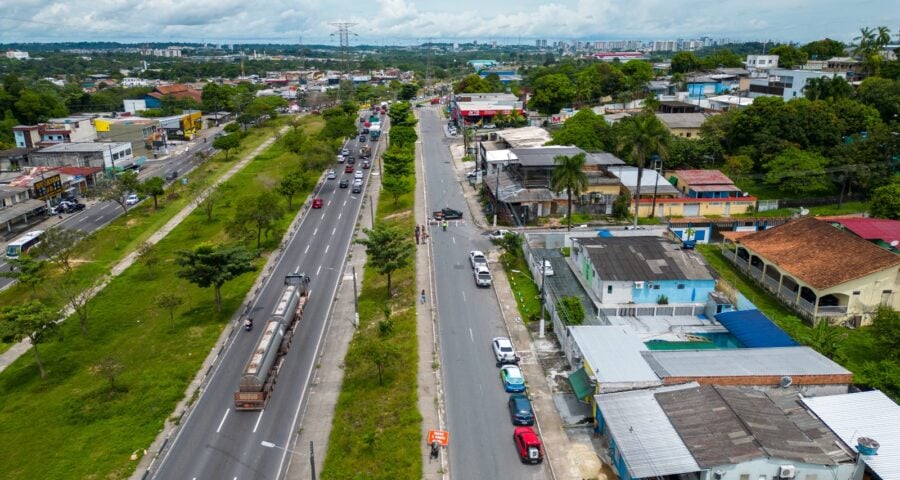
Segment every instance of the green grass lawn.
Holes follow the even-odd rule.
[[[710,245],[698,245],[697,249],[720,276],[736,288],[754,304],[757,308],[799,342],[812,346],[810,338],[812,328],[765,290],[735,268],[724,256],[718,246]],[[864,368],[868,363],[881,361],[884,355],[876,346],[870,326],[846,331],[847,336],[840,344],[833,359],[854,373],[854,382],[866,384],[870,381]]]
[[[388,294],[386,277],[366,267],[359,299],[360,329],[352,340],[346,357],[343,382],[335,413],[322,475],[322,480],[353,479],[417,479],[422,477],[421,450],[422,441],[420,429],[422,419],[417,406],[417,378],[418,358],[416,324],[416,272],[414,258],[410,265],[392,273],[392,296]],[[409,232],[414,230],[413,193],[401,196],[396,206],[391,195],[382,191],[377,208],[377,221],[383,221]],[[367,348],[374,342],[385,342],[395,353],[384,371],[384,383],[380,385],[376,367]],[[384,321],[386,307],[391,310],[392,334],[379,335],[379,322]]]
[[[0,374],[0,461],[4,466],[3,478],[15,479],[56,478],[126,478],[136,465],[128,456],[148,446],[160,431],[226,324],[253,284],[257,273],[247,273],[223,286],[223,309],[215,311],[212,289],[200,289],[175,276],[174,253],[206,241],[217,243],[230,241],[223,229],[232,215],[233,203],[225,200],[215,212],[211,223],[202,211],[197,210],[156,246],[163,261],[150,273],[144,265],[136,264],[125,271],[91,301],[87,337],[81,337],[78,321],[71,318],[61,326],[65,339],[38,346],[48,374],[41,381],[31,351]],[[255,191],[267,187],[297,160],[276,144],[222,186],[227,190]],[[107,379],[97,374],[97,363],[109,356],[125,368],[116,381],[120,391],[113,393]],[[154,306],[153,299],[162,292],[176,293],[185,300],[172,319]],[[267,250],[275,246],[293,217],[284,214],[264,246]],[[97,251],[98,256],[116,255]]]
[[[839,208],[838,204],[807,207],[810,212],[809,216],[823,216],[842,215],[867,212],[869,205],[867,202],[855,201],[844,202]],[[733,217],[789,217],[799,209],[792,208],[781,208],[779,209],[754,213],[735,215]]]
[[[503,266],[515,297],[519,312],[521,317],[526,323],[538,320],[541,309],[539,288],[532,279],[529,269],[520,247],[517,252],[509,253],[504,253],[501,257],[501,263]]]

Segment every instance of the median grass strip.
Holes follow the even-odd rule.
[[[175,253],[203,242],[222,243],[231,242],[225,230],[240,199],[225,195],[210,222],[201,208],[196,210],[155,247],[162,261],[151,272],[142,264],[134,264],[91,301],[87,337],[80,335],[78,320],[70,319],[62,325],[63,341],[41,344],[41,354],[49,375],[41,381],[32,355],[25,355],[0,374],[0,461],[4,466],[3,478],[18,479],[53,478],[125,478],[136,466],[130,455],[147,447],[157,435],[217,339],[225,323],[240,305],[258,273],[247,273],[223,286],[223,309],[215,310],[212,289],[199,289],[176,276]],[[298,163],[295,157],[276,144],[221,186],[225,192],[264,190]],[[277,220],[262,248],[275,248],[294,215],[288,213]],[[170,319],[169,313],[155,306],[155,298],[163,292],[178,295],[184,302]],[[112,382],[101,364],[116,364],[122,369]],[[255,247],[255,238],[246,245]]]
[[[328,448],[321,477],[323,480],[368,479],[396,480],[422,478],[420,425],[422,419],[417,407],[417,377],[418,351],[416,331],[415,261],[408,265],[392,273],[392,296],[387,289],[387,278],[367,265],[359,298],[360,326],[351,343],[346,356],[343,383],[335,410]],[[412,235],[415,225],[413,210],[414,192],[399,196],[395,205],[392,195],[381,195],[378,204],[376,222],[388,224]],[[381,365],[383,382],[379,383],[379,364]]]

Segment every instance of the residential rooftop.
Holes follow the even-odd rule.
[[[669,173],[676,175],[684,182],[692,187],[702,185],[733,185],[733,181],[719,170],[709,169],[691,169],[689,170],[676,170]]]
[[[578,345],[584,360],[591,368],[601,389],[612,391],[661,385],[660,379],[641,356],[641,352],[646,352],[647,348],[630,326],[574,326],[569,328],[573,341]]]
[[[755,348],[716,350],[650,351],[642,354],[647,362],[660,378],[678,378],[699,379],[707,377],[726,377],[745,376],[768,377],[798,376],[837,377],[820,379],[826,383],[849,383],[853,373],[809,347],[797,346],[795,347]]]
[[[65,152],[80,153],[103,152],[107,151],[112,148],[119,148],[125,146],[130,146],[131,144],[127,142],[77,142],[73,143],[60,143],[39,149],[38,153],[54,153]]]
[[[694,113],[656,113],[657,118],[670,129],[693,129],[700,128],[709,116],[708,114],[698,112]]]
[[[600,278],[606,281],[651,281],[674,280],[708,280],[713,278],[708,266],[701,256],[695,252],[682,250],[679,244],[660,236],[639,236],[635,237],[579,238],[576,242],[585,248]]]

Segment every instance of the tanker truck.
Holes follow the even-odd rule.
[[[234,393],[235,410],[260,410],[264,408],[274,389],[284,356],[290,347],[291,341],[308,299],[310,278],[302,273],[295,273],[285,276],[285,286],[271,315],[264,325],[263,332],[253,351],[240,379],[238,390]]]

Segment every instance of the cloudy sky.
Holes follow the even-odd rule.
[[[332,22],[354,22],[352,44],[410,44],[427,40],[444,41],[495,40],[499,43],[532,43],[536,37],[552,40],[655,39],[695,38],[703,35],[752,40],[807,41],[827,37],[849,42],[862,26],[888,25],[896,35],[900,21],[900,11],[895,0],[859,0],[851,2],[832,0],[546,0],[265,0],[4,0],[0,15],[0,43],[107,40],[138,43],[151,41],[232,43],[260,42],[336,44]]]

